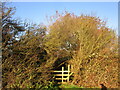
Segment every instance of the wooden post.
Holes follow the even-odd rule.
[[[63,82],[63,77],[64,71],[64,67],[62,67],[62,84]]]
[[[68,75],[67,82],[69,82],[69,77],[70,69],[70,65],[68,65]]]

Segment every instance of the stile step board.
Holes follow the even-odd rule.
[[[58,82],[58,84],[66,84],[68,82]]]
[[[62,80],[62,78],[54,78],[57,80]],[[67,78],[63,78],[63,80],[67,80]]]
[[[48,71],[51,72],[71,72],[69,71]]]
[[[62,74],[55,74],[55,76],[62,76]],[[68,74],[63,74],[63,76],[68,76]]]

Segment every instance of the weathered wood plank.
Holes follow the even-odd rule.
[[[56,74],[53,76],[62,76],[62,74]],[[68,76],[68,74],[63,74],[63,76]]]
[[[63,82],[58,82],[58,84],[66,84],[66,82],[61,83]]]
[[[47,72],[61,72],[62,74],[62,71],[49,71]],[[63,71],[64,72],[71,72],[69,71]]]
[[[67,80],[67,78],[54,78],[57,80]]]

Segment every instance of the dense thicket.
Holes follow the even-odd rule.
[[[107,22],[103,21],[97,17],[86,15],[77,16],[73,14],[67,13],[66,12],[64,16],[60,15],[58,15],[57,20],[49,27],[50,29],[48,37],[49,37],[47,42],[46,43],[46,44],[50,49],[51,52],[55,52],[58,51],[58,56],[61,55],[60,51],[63,51],[64,54],[62,55],[67,55],[71,57],[73,57],[66,61],[73,66],[74,78],[72,83],[82,86],[88,87],[92,87],[99,86],[100,83],[104,83],[109,87],[117,87],[118,83],[117,76],[118,78],[118,63],[117,56],[118,50],[117,39],[116,35],[113,30],[107,27],[106,28],[106,23]],[[113,80],[114,82],[114,83],[112,82]]]
[[[11,17],[11,13],[13,12],[13,8],[6,8],[4,6],[2,18],[2,23],[3,30],[2,28],[3,35],[2,33],[3,38],[2,40],[3,44],[2,48],[3,52],[2,64],[3,76],[2,74],[3,80],[3,87],[10,88],[44,88],[51,87],[50,83],[53,79],[52,74],[47,71],[54,69],[56,69],[58,65],[59,66],[65,63],[71,64],[73,67],[72,72],[74,72],[73,76],[74,76],[73,80],[70,82],[79,86],[88,87],[98,87],[100,83],[106,84],[108,88],[109,87],[116,88],[118,85],[118,60],[117,53],[118,55],[117,37],[113,30],[107,27],[106,26],[106,22],[101,20],[100,18],[93,16],[85,15],[77,16],[73,14],[67,12],[63,14],[56,13],[56,17],[52,18],[54,22],[48,27],[41,25],[35,25],[28,26],[31,28],[27,28],[27,26],[21,27],[17,22],[13,22],[12,18]],[[24,31],[24,35],[23,35],[18,39],[20,40],[16,40],[15,35],[19,36],[19,31]],[[9,44],[10,41],[13,44]]]

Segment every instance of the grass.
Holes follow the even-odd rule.
[[[70,84],[72,85],[68,84],[62,84],[58,87],[61,88],[85,88],[83,87],[79,87],[75,85]]]
[[[94,88],[96,87],[90,88],[80,87],[76,85],[70,84],[62,84],[58,87],[64,89],[70,88],[69,89],[71,88],[72,90],[73,88],[81,90],[94,90],[92,89],[96,90],[100,90],[100,88]]]

